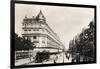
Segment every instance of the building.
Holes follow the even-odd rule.
[[[33,44],[34,48],[35,47],[33,51],[35,52],[40,51],[47,50],[45,51],[53,52],[57,53],[55,52],[62,52],[64,50],[64,46],[55,32],[50,28],[46,22],[46,19],[41,10],[40,10],[39,14],[35,17],[34,15],[32,18],[28,18],[26,15],[24,19],[23,18],[22,28],[23,32],[22,37],[24,37],[26,39],[30,39]]]

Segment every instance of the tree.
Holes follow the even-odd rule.
[[[17,34],[15,34],[15,51],[22,50],[30,50],[28,49],[32,50],[34,48],[31,41],[29,39],[25,40],[25,38],[20,37],[19,38]]]
[[[83,61],[93,61],[95,58],[95,34],[94,36],[95,32],[95,25],[94,21],[91,21],[89,25],[89,28],[83,30],[80,34],[75,37],[74,38],[74,39],[70,41],[69,46],[69,52],[73,55],[71,56],[76,55],[77,57],[77,52],[81,58],[82,55],[83,57]],[[75,58],[74,56],[73,58]]]
[[[35,57],[35,62],[37,63],[45,61],[43,60],[48,60],[50,56],[50,53],[49,52],[44,50],[45,51],[39,52],[38,51]]]

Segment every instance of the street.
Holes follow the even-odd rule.
[[[60,53],[62,54],[58,54],[55,56],[56,55],[52,55],[49,57],[51,58],[40,63],[35,63],[34,60],[29,61],[31,60],[29,58],[25,59],[18,60],[15,64],[16,66],[21,65],[30,65],[43,64],[54,64],[54,60],[56,64],[57,63],[70,63],[71,62],[71,58],[68,59],[70,60],[67,59],[65,53]]]

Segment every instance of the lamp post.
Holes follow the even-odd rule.
[[[63,50],[63,64],[64,62],[64,48]]]

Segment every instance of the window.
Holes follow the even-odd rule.
[[[45,43],[44,39],[42,42],[43,43]]]
[[[31,29],[28,30],[31,31]]]
[[[35,29],[32,30],[35,31]]]
[[[39,29],[36,30],[39,31]]]
[[[23,30],[26,31],[27,31],[27,29]]]
[[[39,31],[39,29],[33,29],[33,31]]]
[[[38,37],[34,36],[33,35],[33,39],[36,39]]]
[[[43,32],[46,30],[42,29]]]

